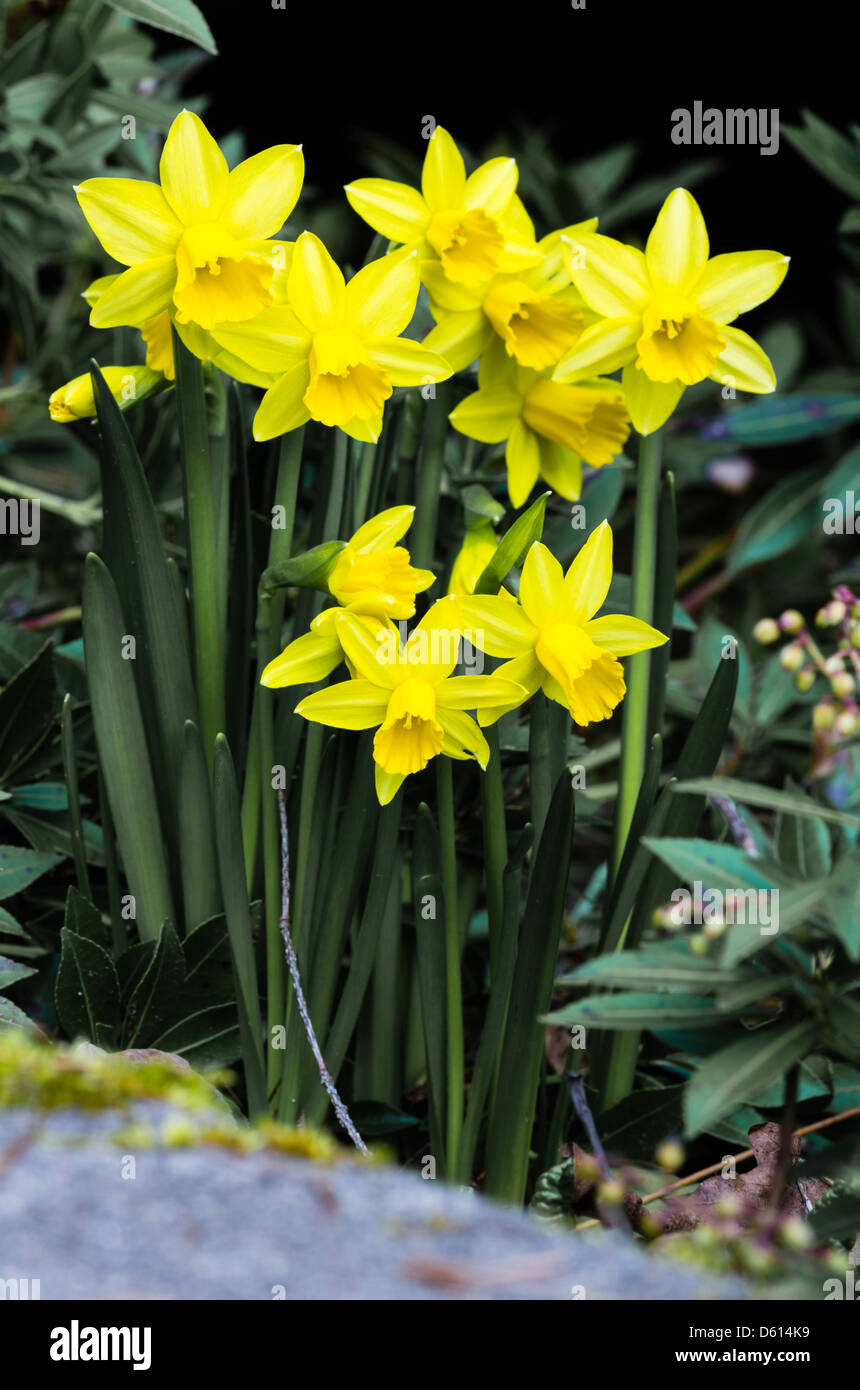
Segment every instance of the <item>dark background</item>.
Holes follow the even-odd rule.
[[[573,10],[568,0],[517,0],[506,3],[446,0],[377,4],[316,4],[293,0],[276,10],[270,0],[207,3],[202,6],[219,46],[219,57],[200,66],[188,89],[211,97],[206,119],[219,138],[238,127],[246,133],[248,152],[283,141],[304,143],[307,192],[334,194],[347,181],[375,172],[363,157],[363,131],[371,130],[415,151],[416,165],[424,155],[421,118],[430,113],[470,150],[481,154],[524,121],[540,129],[553,152],[564,161],[595,154],[620,141],[635,139],[641,147],[633,176],[665,175],[671,189],[673,171],[685,159],[711,155],[723,167],[697,191],[709,227],[712,252],[768,247],[788,253],[794,262],[779,299],[785,315],[816,314],[828,328],[835,318],[830,264],[840,255],[835,225],[850,201],[806,165],[783,134],[776,156],[746,147],[678,147],[670,141],[672,111],[701,100],[705,107],[778,108],[781,125],[797,124],[804,106],[843,130],[860,117],[856,88],[856,45],[846,11],[831,1],[799,7],[756,2],[715,4],[586,0],[586,10]]]

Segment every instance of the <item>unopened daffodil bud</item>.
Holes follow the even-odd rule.
[[[780,634],[780,630],[779,626],[775,620],[771,618],[764,618],[755,624],[753,631],[753,635],[756,641],[763,644],[770,644],[777,640]]]
[[[484,517],[467,529],[462,546],[453,564],[449,585],[449,593],[456,595],[474,595],[475,585],[498,547],[498,539],[489,520]]]
[[[120,408],[124,409],[158,390],[164,382],[164,375],[145,366],[110,366],[102,369],[102,376]],[[97,414],[92,381],[90,373],[84,373],[53,392],[49,400],[50,418],[56,422],[67,423],[92,417]]]

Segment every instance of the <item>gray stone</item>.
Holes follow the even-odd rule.
[[[123,1114],[107,1112],[0,1110],[0,1279],[39,1279],[43,1299],[444,1300],[696,1299],[750,1297],[747,1287],[736,1279],[717,1282],[610,1233],[578,1234],[543,1227],[526,1214],[393,1167],[346,1161],[323,1164],[266,1150],[244,1155],[216,1146],[126,1148],[111,1141],[110,1131],[132,1119],[150,1123],[164,1118],[165,1107],[148,1101]],[[136,1176],[123,1178],[124,1158],[134,1157]]]

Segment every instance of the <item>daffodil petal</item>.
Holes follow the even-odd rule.
[[[138,325],[164,311],[170,304],[176,272],[175,260],[171,257],[136,264],[117,276],[113,284],[98,297],[90,317],[90,323],[97,328],[106,328],[124,325]]]
[[[522,396],[511,386],[499,384],[483,388],[470,394],[450,413],[449,420],[456,429],[469,437],[485,443],[498,443],[508,438],[521,417],[522,407]]]
[[[452,676],[437,686],[437,707],[446,710],[474,710],[493,707],[501,703],[509,704],[513,701],[526,699],[526,691],[515,683],[494,675],[474,675]]]
[[[443,127],[437,126],[429,140],[422,171],[422,191],[430,212],[454,208],[461,205],[466,182],[464,162],[452,137]]]
[[[369,353],[373,361],[386,371],[393,385],[399,387],[412,387],[426,385],[447,380],[453,373],[450,365],[440,354],[427,350],[424,345],[402,337],[394,337],[389,339],[375,341],[369,348]]]
[[[455,371],[463,370],[480,356],[491,330],[480,309],[461,312],[452,312],[444,315],[423,341],[423,346],[444,358]]]
[[[420,287],[417,252],[413,251],[407,254],[397,253],[374,260],[357,272],[347,285],[345,294],[346,314],[349,325],[365,341],[391,338],[403,332],[413,316]]]
[[[239,239],[266,239],[278,232],[293,211],[301,191],[304,174],[304,155],[298,145],[283,144],[261,151],[241,163],[228,174],[223,216],[233,235]]]
[[[527,616],[535,626],[540,627],[552,620],[553,611],[563,594],[564,576],[561,566],[548,547],[537,541],[529,547],[522,569],[519,592],[519,601]]]
[[[584,630],[597,645],[619,657],[633,654],[663,645],[668,639],[663,633],[641,620],[629,615],[607,615],[584,623]]]
[[[76,187],[75,192],[83,214],[105,251],[116,260],[127,266],[164,257],[174,253],[183,229],[159,186],[152,182],[122,178],[93,178]]]
[[[758,344],[749,335],[733,327],[723,327],[721,331],[726,341],[726,346],[720,354],[714,371],[710,374],[712,379],[725,385],[730,385],[738,389],[759,394],[771,392],[776,388],[776,377],[770,360]]]
[[[387,692],[365,679],[353,679],[329,686],[306,697],[296,706],[295,713],[311,721],[342,729],[363,730],[377,726],[385,717],[388,701]]]
[[[695,298],[700,312],[721,324],[729,323],[740,314],[749,311],[772,296],[780,286],[786,275],[790,258],[776,252],[762,250],[724,254],[712,258],[708,261],[694,289]]]
[[[574,284],[590,307],[600,314],[610,318],[630,315],[639,312],[648,300],[651,291],[644,254],[634,248],[598,233],[585,233],[575,240],[562,242],[564,262]]]
[[[495,595],[458,597],[454,599],[461,632],[465,633],[473,644],[490,656],[506,658],[520,657],[525,649],[532,651],[537,635],[537,629],[519,604]]]
[[[655,288],[671,288],[685,293],[695,283],[707,261],[709,252],[709,240],[704,219],[696,201],[686,189],[678,188],[668,195],[659,213],[646,245],[645,257],[649,273]]]
[[[288,284],[289,303],[303,324],[312,332],[340,322],[345,312],[346,294],[343,275],[323,244],[313,233],[303,232],[296,241]]]
[[[665,383],[651,381],[644,372],[637,368],[632,362],[623,368],[622,385],[627,406],[633,425],[640,435],[646,436],[662,426],[673,412],[685,389],[684,383],[677,381]],[[723,337],[730,331],[723,329]]]
[[[386,772],[378,762],[374,762],[375,774],[375,787],[379,804],[384,807],[390,803],[399,790],[407,774]]]
[[[377,232],[391,241],[399,243],[411,243],[421,238],[430,218],[430,210],[421,194],[409,185],[384,179],[368,178],[355,181],[345,187],[346,197],[354,211]]]
[[[310,684],[324,679],[343,661],[343,654],[337,636],[312,631],[304,634],[290,643],[280,655],[269,662],[261,674],[260,683],[267,687],[281,687],[298,684]]]
[[[371,518],[358,529],[349,541],[349,548],[359,553],[373,553],[393,546],[408,532],[414,517],[415,507],[411,505],[400,505],[387,509]]]
[[[467,209],[480,208],[490,216],[499,219],[505,211],[516,189],[518,177],[516,161],[512,158],[498,157],[484,163],[467,178],[463,195],[463,206]]]
[[[509,681],[521,688],[523,694],[513,702],[493,707],[477,710],[478,723],[482,727],[490,726],[505,714],[521,705],[539,689],[544,672],[533,650],[529,650],[515,658],[502,664],[493,675],[497,678]]]
[[[217,221],[224,203],[228,182],[228,166],[219,146],[196,113],[184,110],[174,119],[167,136],[160,161],[160,178],[164,195],[178,218],[185,226]]]
[[[365,419],[354,418],[340,425],[339,428],[346,434],[360,442],[377,444],[382,430],[382,413]]]
[[[372,634],[359,618],[341,610],[336,618],[337,634],[346,655],[360,676],[376,685],[378,689],[384,686],[383,695],[398,684],[402,674],[394,663],[387,660],[389,644],[381,639],[385,632],[381,627],[376,635]]]
[[[605,601],[612,577],[612,557],[613,545],[612,532],[608,522],[604,520],[592,533],[585,542],[569,567],[563,581],[563,596],[567,611],[567,620],[580,626],[593,617]]]
[[[539,442],[540,454],[540,474],[553,490],[567,500],[574,501],[580,497],[582,485],[582,463],[580,458],[571,450],[556,442],[541,438]]]
[[[421,280],[427,290],[434,316],[438,318],[440,312],[451,313],[480,312],[481,304],[487,288],[484,284],[474,286],[457,283],[448,279],[443,266],[439,260],[435,259],[422,258],[419,250],[419,267]]]
[[[218,344],[261,371],[279,373],[289,370],[299,360],[307,357],[311,335],[288,305],[275,305],[262,311],[250,320],[222,325],[216,328],[213,335]]]
[[[522,419],[518,417],[508,439],[506,447],[506,458],[508,493],[513,507],[520,507],[525,503],[539,476],[540,460],[540,452],[538,438]]]
[[[311,417],[302,400],[309,384],[309,370],[307,361],[303,360],[289,368],[265,394],[253,422],[254,440],[262,441],[274,438],[300,426]]]
[[[553,380],[564,383],[568,383],[587,373],[593,375],[607,374],[624,366],[636,356],[636,343],[642,331],[640,317],[629,316],[609,318],[587,327],[572,349],[558,364],[553,373]]]
[[[460,710],[440,707],[437,701],[437,719],[445,735],[442,750],[444,755],[458,759],[475,759],[483,769],[487,766],[490,756],[490,750],[486,740],[475,721],[466,713]]]

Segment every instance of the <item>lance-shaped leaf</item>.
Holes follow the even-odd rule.
[[[61,955],[55,990],[55,1003],[58,1016],[68,1037],[72,1039],[82,1035],[98,1046],[108,1047],[112,1045],[119,1018],[119,983],[113,962],[107,951],[95,942],[64,928],[61,932]]]
[[[797,1023],[779,1022],[753,1030],[704,1060],[687,1085],[684,1107],[686,1133],[690,1136],[698,1134],[732,1111],[739,1103],[754,1099],[776,1078],[783,1075],[813,1049],[818,1041],[819,1029],[815,1022],[808,1020]]]
[[[547,492],[537,499],[521,516],[517,518],[502,538],[494,554],[477,581],[474,591],[475,595],[496,594],[512,569],[520,564],[530,546],[541,537],[547,499],[551,494]]]

